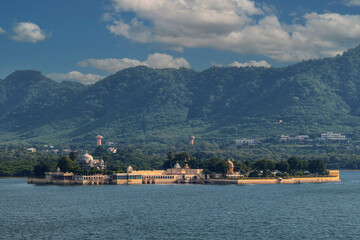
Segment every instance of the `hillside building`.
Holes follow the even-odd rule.
[[[117,148],[111,148],[113,147],[109,148],[108,147],[107,152],[114,154],[118,153],[117,152]]]
[[[328,132],[326,133],[322,133],[321,136],[320,140],[324,140],[339,141],[346,140],[346,136],[339,133]]]
[[[311,139],[310,140],[309,135],[298,135],[294,137],[290,137],[289,135],[281,135],[280,137],[280,141],[310,141]]]
[[[260,140],[256,139],[250,139],[244,138],[242,139],[238,139],[234,140],[235,144],[238,145],[247,144],[254,145],[260,143]]]
[[[34,153],[38,150],[35,149],[37,148],[32,147],[25,149],[29,152]]]

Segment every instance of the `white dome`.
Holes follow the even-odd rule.
[[[80,161],[84,162],[88,162],[93,161],[93,157],[91,155],[87,153],[86,153],[80,157]]]
[[[176,169],[180,169],[182,167],[178,164],[180,163],[175,163],[177,164],[173,167]]]
[[[133,170],[133,169],[130,165],[127,169],[127,173],[131,173]]]

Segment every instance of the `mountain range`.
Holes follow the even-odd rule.
[[[195,135],[195,142],[207,142],[221,144],[227,144],[238,138],[276,139],[282,134],[306,134],[317,136],[326,131],[341,132],[355,139],[359,139],[360,133],[360,45],[335,57],[305,61],[281,68],[245,67],[213,67],[200,72],[185,68],[175,69],[154,69],[143,66],[125,69],[91,85],[83,85],[79,83],[66,81],[60,83],[43,76],[40,71],[29,70],[15,71],[0,82],[0,143],[47,144],[88,144],[94,142],[94,136],[101,133],[107,141],[147,145],[167,146],[187,142],[189,135]]]

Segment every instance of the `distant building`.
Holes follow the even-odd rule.
[[[339,140],[346,140],[346,136],[339,133],[328,132],[326,133],[322,133],[321,136],[320,140],[330,140],[334,141]]]
[[[257,139],[250,139],[244,138],[242,139],[238,139],[234,140],[235,144],[238,145],[247,144],[254,145],[259,143],[261,142]]]
[[[90,154],[86,153],[80,157],[80,164],[79,162],[80,167],[84,169],[88,169],[95,168],[101,170],[105,169],[105,164],[103,160],[94,160],[92,156]]]
[[[36,148],[32,147],[25,149],[29,152],[34,153],[36,152]]]
[[[102,145],[102,141],[103,137],[104,136],[98,135],[95,137],[97,141],[97,146],[101,146]]]
[[[298,135],[294,137],[294,140],[301,141],[309,140],[309,138],[310,140],[309,135]]]
[[[195,144],[194,143],[195,136],[189,136],[189,144],[191,145]]]
[[[113,154],[117,153],[117,148],[108,148],[107,151],[108,152]]]
[[[280,140],[283,141],[289,141],[290,139],[289,135],[281,135]]]
[[[280,140],[281,141],[308,141],[310,140],[309,135],[298,135],[294,137],[290,137],[289,135],[281,135]]]

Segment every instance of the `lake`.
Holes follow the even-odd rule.
[[[360,172],[347,172],[341,171],[340,176],[342,183],[332,183],[280,185],[139,185],[128,186],[116,185],[84,186],[64,186],[48,185],[42,186],[27,184],[25,179],[0,179],[0,239],[360,239]]]

